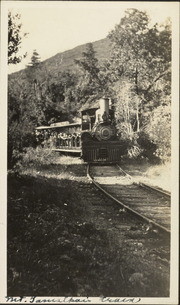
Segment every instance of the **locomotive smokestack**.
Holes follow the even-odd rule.
[[[100,110],[101,115],[102,117],[105,112],[108,118],[109,116],[109,99],[107,98],[102,98],[99,100]]]
[[[101,122],[105,122],[108,121],[109,117],[109,99],[107,98],[101,98],[99,101],[99,107],[100,107],[96,112],[96,119],[95,123]]]

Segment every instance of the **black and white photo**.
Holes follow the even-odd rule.
[[[1,128],[2,134],[1,157],[1,261],[2,283],[0,287],[0,302],[10,304],[62,304],[81,303],[102,304],[178,304],[178,217],[179,103],[178,93],[179,85],[179,1],[138,1],[1,1]]]

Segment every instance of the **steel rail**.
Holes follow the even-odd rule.
[[[90,172],[90,165],[88,162],[87,167],[87,176],[92,183],[103,193],[108,197],[113,200],[113,201],[121,206],[126,210],[133,214],[133,215],[135,214],[136,216],[149,224],[153,225],[161,231],[170,234],[170,230],[169,230],[163,226],[157,223],[153,220],[143,215],[126,205],[121,201],[116,198],[110,194],[98,183],[97,183],[91,175]]]

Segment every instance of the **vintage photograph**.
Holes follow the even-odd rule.
[[[3,238],[3,263],[4,285],[0,296],[7,303],[30,303],[63,304],[67,303],[144,304],[178,304],[177,246],[178,242],[178,198],[177,194],[178,176],[178,114],[179,110],[177,57],[178,43],[179,2],[82,1],[2,1],[1,8],[3,34],[1,38],[3,44],[1,60],[4,71],[1,81],[4,96],[7,100],[2,111],[5,117],[4,123],[6,131],[4,139],[7,160],[6,178],[7,190],[2,197],[5,220],[1,222],[5,234]]]

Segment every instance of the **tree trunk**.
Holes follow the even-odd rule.
[[[140,127],[139,114],[139,108],[138,101],[137,99],[137,103],[136,107],[137,105],[136,109],[136,113],[137,127],[137,132],[139,132]]]
[[[138,133],[140,128],[139,113],[139,100],[137,97],[136,108],[136,115],[137,127],[137,131]],[[135,88],[137,96],[139,95],[138,84],[138,70],[136,66],[135,75]]]
[[[136,94],[138,95],[139,94],[138,87],[138,71],[136,66],[135,75],[135,80]]]

